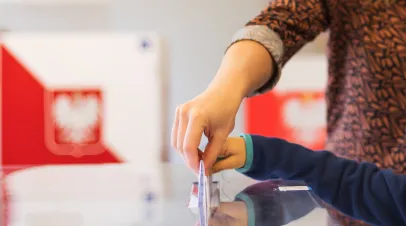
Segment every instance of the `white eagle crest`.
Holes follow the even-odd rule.
[[[67,142],[75,144],[80,144],[92,140],[94,136],[93,132],[95,127],[97,127],[99,121],[99,117],[100,109],[99,102],[97,97],[93,95],[88,95],[74,94],[72,98],[68,95],[60,95],[56,97],[55,102],[53,109],[54,117],[56,125],[62,130],[62,135],[61,139]]]
[[[286,125],[293,129],[295,137],[305,142],[311,143],[316,141],[319,139],[318,135],[318,131],[326,126],[326,104],[324,100],[311,100],[307,102],[304,102],[298,99],[292,99],[287,102],[284,106],[284,117]]]

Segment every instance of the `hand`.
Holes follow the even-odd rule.
[[[233,202],[224,202],[220,204],[216,211],[210,219],[209,221],[209,225],[212,226],[248,226],[248,211],[247,207],[245,203],[241,201],[235,201]]]
[[[244,167],[246,160],[246,147],[244,138],[240,137],[230,137],[232,138],[228,138],[223,146],[223,148],[219,154],[219,160],[217,160],[213,166],[209,171],[210,175],[224,170],[232,169],[236,169]]]
[[[209,222],[209,226],[247,226],[248,224],[248,212],[247,207],[245,203],[241,201],[236,201],[234,202],[224,202],[220,203],[220,205],[214,212],[212,217],[210,217]],[[195,226],[200,226],[200,222],[196,222]]]
[[[188,166],[196,172],[198,172],[199,160],[199,153],[198,149],[203,133],[208,139],[208,143],[201,157],[205,163],[205,168],[208,169],[214,164],[228,136],[234,128],[236,115],[244,96],[234,90],[218,89],[213,88],[206,91],[192,100],[178,107],[176,111],[176,115],[172,130],[172,145],[182,156]]]
[[[202,156],[205,163],[206,170],[212,167],[225,141],[233,129],[235,122],[235,117],[243,98],[250,94],[265,84],[274,72],[273,64],[273,60],[265,47],[254,41],[246,40],[235,43],[227,50],[217,74],[206,91],[192,100],[178,107],[176,111],[176,116],[172,131],[172,146],[178,150],[189,167],[196,172],[198,172],[199,160],[199,153],[198,148],[203,134],[207,137],[209,142]]]

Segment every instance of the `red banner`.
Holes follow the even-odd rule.
[[[326,138],[326,105],[324,97],[324,92],[316,91],[273,91],[264,95],[258,96],[248,99],[245,105],[246,121],[246,132],[248,133],[281,138],[292,142],[297,143],[312,149],[323,149]]]

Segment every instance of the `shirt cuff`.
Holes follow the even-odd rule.
[[[276,85],[279,80],[281,73],[283,53],[283,43],[279,35],[275,32],[266,26],[262,25],[249,25],[239,30],[234,36],[231,43],[228,48],[235,43],[244,40],[249,40],[254,41],[260,44],[265,47],[271,56],[274,61],[273,63],[275,67],[275,72],[265,84],[254,93],[249,96],[253,96],[264,93],[272,89]]]
[[[246,159],[244,167],[235,170],[241,173],[245,173],[249,171],[251,169],[253,161],[254,150],[253,149],[253,142],[251,136],[247,134],[241,134],[240,136],[245,139],[246,153]]]
[[[256,222],[256,218],[254,206],[253,202],[249,196],[243,193],[239,193],[236,197],[235,200],[240,200],[244,202],[247,208],[248,222],[248,226],[255,226]]]

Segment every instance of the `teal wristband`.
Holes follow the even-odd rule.
[[[241,134],[240,137],[244,138],[245,142],[246,150],[246,159],[244,167],[237,169],[236,170],[241,173],[245,173],[249,171],[251,169],[253,161],[253,142],[251,136],[248,134]]]
[[[246,204],[248,217],[248,226],[255,226],[256,220],[255,214],[254,205],[252,201],[249,196],[243,193],[241,193],[236,196],[237,201],[238,199],[242,201]]]

